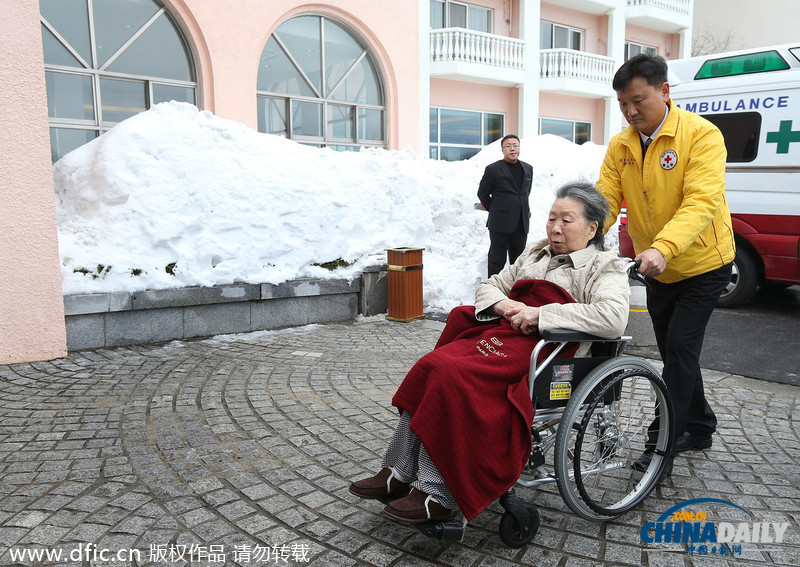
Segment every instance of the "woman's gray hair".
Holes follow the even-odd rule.
[[[593,184],[586,182],[570,182],[559,188],[556,194],[556,199],[568,198],[577,200],[583,203],[584,209],[583,213],[585,218],[591,223],[597,221],[598,225],[596,234],[588,243],[596,245],[598,249],[605,250],[603,229],[604,229],[605,220],[609,213],[609,206],[605,197],[598,192]]]

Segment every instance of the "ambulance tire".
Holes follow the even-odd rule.
[[[716,305],[725,308],[734,307],[745,304],[751,300],[757,291],[760,277],[758,263],[752,252],[746,247],[738,243],[732,270],[731,281],[723,292]]]

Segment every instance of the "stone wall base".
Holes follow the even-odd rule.
[[[167,341],[280,328],[353,319],[359,315],[371,316],[387,312],[387,266],[374,266],[353,280],[333,279],[300,279],[278,284],[243,284],[144,291],[70,295],[64,297],[68,350],[72,351]]]

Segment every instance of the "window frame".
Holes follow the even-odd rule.
[[[388,147],[387,132],[387,109],[385,103],[385,86],[376,61],[369,48],[353,29],[344,23],[331,17],[315,13],[303,13],[293,17],[312,17],[319,18],[321,70],[320,83],[322,89],[317,89],[292,55],[289,49],[275,33],[284,24],[293,18],[286,20],[276,27],[271,36],[290,62],[318,96],[299,95],[256,89],[258,121],[258,130],[262,133],[262,106],[265,100],[283,101],[284,117],[286,124],[285,134],[274,133],[307,145],[317,147],[330,147],[336,150],[349,150],[356,151],[362,147]],[[335,82],[329,90],[327,83],[327,66],[325,50],[325,24],[326,20],[348,32],[362,50],[361,54]],[[378,105],[337,99],[332,96],[365,58],[376,75],[379,99],[384,103]],[[294,133],[294,119],[292,108],[297,101],[321,104],[321,136],[314,136]],[[350,126],[353,135],[345,138],[328,134],[329,124],[328,118],[331,107],[348,107],[350,111]],[[380,125],[382,140],[373,140],[363,136],[361,122],[362,110],[381,112]]]
[[[585,30],[580,28],[577,28],[563,24],[546,20],[540,20],[540,49],[569,49],[577,51],[583,51],[584,44]],[[564,29],[567,31],[569,39],[569,46],[565,47],[555,47],[555,34],[556,28]],[[542,25],[549,25],[549,35],[550,47],[544,47],[542,44],[542,38],[545,36],[542,33]],[[580,39],[580,46],[577,48],[573,47],[572,43],[573,36],[576,32]]]
[[[444,20],[441,28],[434,28],[431,24],[431,29],[442,29],[456,27],[476,32],[494,34],[494,9],[465,2],[460,2],[456,0],[430,0],[431,6],[435,4],[439,4],[443,7]],[[470,27],[470,8],[482,10],[486,13],[490,29],[487,31],[477,29]],[[458,5],[466,7],[466,27],[458,26],[454,26],[450,24],[451,16],[450,5]]]
[[[626,61],[632,57],[641,53],[649,53],[652,55],[658,55],[658,47],[627,40],[625,41],[624,56]],[[632,55],[630,53],[630,48],[634,46],[638,49],[638,52]]]
[[[155,85],[192,89],[195,106],[199,98],[196,60],[186,36],[178,21],[172,15],[161,0],[152,0],[157,7],[156,12],[101,65],[98,64],[94,17],[93,0],[86,0],[87,14],[87,28],[91,61],[87,61],[76,51],[65,37],[57,31],[56,26],[48,20],[40,13],[40,27],[47,30],[76,60],[81,67],[60,64],[44,63],[45,75],[52,73],[68,74],[83,77],[89,77],[91,83],[93,111],[93,119],[79,119],[48,116],[50,130],[78,130],[93,131],[97,138],[120,122],[103,119],[103,103],[100,85],[102,79],[118,80],[141,84],[144,88],[145,111],[153,105]],[[162,17],[167,18],[183,47],[192,80],[175,79],[107,70],[130,47]],[[53,136],[51,136],[51,153],[54,162],[64,155],[59,151],[55,151]]]
[[[431,159],[443,160],[442,155],[442,148],[465,149],[471,150],[474,149],[476,154],[484,148],[495,141],[500,139],[505,135],[506,125],[506,117],[505,113],[476,110],[451,107],[435,106],[429,106],[429,132],[433,134],[433,126],[431,123],[431,115],[432,111],[436,111],[436,141],[431,141],[429,135],[429,150],[428,154]],[[481,129],[479,134],[480,144],[441,143],[442,137],[441,114],[442,110],[448,111],[469,113],[479,115]],[[492,140],[489,140],[487,129],[487,116],[498,117],[502,120],[501,132]]]
[[[558,122],[572,125],[571,126],[571,138],[565,138],[562,136],[558,136],[578,145],[582,145],[584,143],[592,141],[593,123],[589,121],[566,119],[562,118],[540,117],[538,121],[538,131],[539,135],[542,135],[542,129],[543,121]],[[588,126],[588,134],[587,139],[580,142],[576,142],[577,132],[577,128],[579,124]]]

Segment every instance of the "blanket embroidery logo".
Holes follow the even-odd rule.
[[[494,345],[502,346],[503,344],[500,340],[495,337],[491,337],[489,342],[485,339],[481,339],[476,347],[480,353],[487,357],[491,354],[502,357],[507,358],[507,355],[500,350]]]

